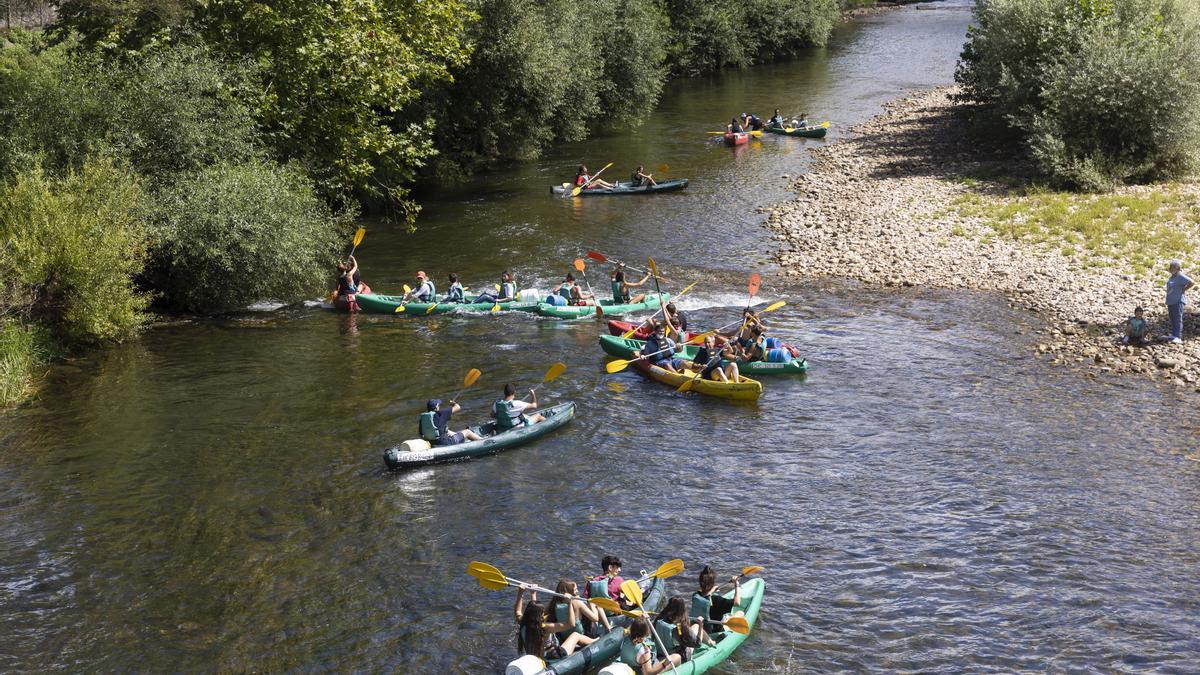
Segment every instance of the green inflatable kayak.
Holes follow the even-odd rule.
[[[391,296],[372,294],[358,294],[356,299],[361,311],[369,313],[392,314],[403,314],[413,316],[422,316],[428,314],[440,314],[457,311],[489,312],[496,303],[433,303],[403,302],[403,296]],[[536,311],[538,302],[534,301],[523,302],[519,301],[499,303],[502,311]]]
[[[660,302],[656,293],[649,293],[643,302],[626,304],[614,304],[611,299],[600,300],[598,305],[555,305],[543,302],[538,303],[536,307],[537,313],[543,316],[566,319],[583,318],[601,316],[616,316],[628,313],[649,310],[658,309]],[[662,293],[662,304],[669,302],[670,296],[666,293]]]
[[[781,128],[765,126],[764,131],[775,134],[818,139],[826,137],[827,128],[823,126],[814,126],[794,128]]]
[[[742,375],[801,374],[807,372],[807,363],[805,359],[792,357],[785,349],[771,349],[768,354],[780,360],[772,361],[736,362]],[[639,351],[644,347],[645,341],[633,339],[625,339],[617,336],[601,335],[600,340],[601,347],[607,354],[622,359],[631,359],[635,350]],[[685,345],[682,353],[675,355],[679,358],[688,361],[694,358],[700,346],[696,345]],[[721,365],[727,365],[729,361],[723,361]]]
[[[702,645],[695,650],[691,660],[677,667],[678,675],[698,675],[724,662],[749,636],[725,630],[724,636],[713,646]],[[744,615],[752,632],[756,624],[766,584],[759,578],[753,578],[741,585],[742,604],[735,608],[744,610]],[[733,598],[733,589],[723,595],[728,598]]]
[[[534,672],[538,675],[574,675],[595,671],[617,659],[625,633],[625,628],[632,620],[627,616],[609,616],[613,629],[587,646],[578,650],[568,657],[546,664],[543,670]],[[643,590],[643,606],[651,613],[657,612],[665,605],[667,598],[665,581],[656,577],[640,583]]]
[[[525,444],[549,433],[569,422],[575,415],[575,403],[569,402],[538,411],[547,419],[530,427],[520,427],[497,434],[494,421],[470,429],[484,438],[479,441],[471,441],[449,446],[432,446],[424,440],[409,440],[398,446],[390,447],[384,451],[384,462],[390,470],[397,470],[432,464],[459,461],[500,452],[505,449]]]

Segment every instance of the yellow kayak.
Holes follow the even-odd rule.
[[[762,392],[761,382],[742,376],[738,382],[722,382],[706,379],[696,379],[690,391],[709,396],[734,400],[757,400]],[[696,372],[689,370],[683,370],[678,373],[672,373],[659,367],[650,365],[643,361],[638,361],[632,364],[637,370],[648,377],[673,387],[677,388],[685,382],[696,377]]]

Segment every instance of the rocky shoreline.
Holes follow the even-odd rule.
[[[1002,195],[1007,188],[978,176],[1030,176],[1030,167],[1003,149],[982,149],[966,134],[966,122],[953,101],[954,86],[916,93],[887,104],[883,114],[853,128],[851,137],[813,151],[813,167],[791,184],[797,198],[770,208],[766,224],[780,244],[774,256],[787,275],[807,277],[846,277],[885,287],[923,286],[1001,292],[1012,305],[1040,315],[1045,327],[1033,344],[1055,364],[1078,364],[1091,376],[1110,373],[1139,373],[1200,390],[1200,320],[1189,309],[1185,314],[1185,343],[1178,345],[1163,343],[1141,348],[1122,346],[1123,324],[1137,304],[1144,307],[1154,335],[1167,333],[1164,288],[1167,275],[1165,260],[1144,279],[1112,267],[1095,267],[1067,247],[1048,247],[996,235],[996,231],[978,218],[963,215],[956,203],[967,194]],[[1186,273],[1198,279],[1192,251],[1179,251]],[[1200,195],[1200,186],[1184,186]]]

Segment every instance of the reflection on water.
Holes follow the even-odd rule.
[[[0,468],[0,670],[294,670],[497,671],[514,654],[510,594],[485,592],[462,572],[469,560],[488,560],[514,575],[547,583],[592,572],[604,553],[617,553],[635,570],[681,556],[689,567],[670,587],[685,593],[705,562],[727,573],[749,564],[764,565],[768,591],[760,626],[724,671],[1191,670],[1199,660],[1200,466],[1171,450],[1197,439],[1189,402],[1141,383],[1093,381],[1029,358],[1023,335],[1032,320],[990,296],[909,290],[881,292],[832,281],[786,286],[767,269],[759,301],[787,300],[771,320],[776,331],[801,347],[813,367],[807,378],[769,380],[758,404],[742,406],[676,394],[631,372],[605,374],[594,321],[558,322],[522,315],[404,317],[336,315],[308,307],[162,327],[135,341],[55,367],[39,400],[2,418]],[[797,108],[837,122],[831,137],[906,87],[947,82],[968,17],[960,7],[938,12],[903,10],[842,28],[836,45],[791,63],[673,84],[656,117],[634,132],[566,147],[544,161],[487,176],[430,204],[415,236],[375,225],[359,252],[371,285],[394,290],[419,268],[488,283],[505,266],[520,270],[522,286],[547,288],[589,247],[634,261],[653,254],[678,289],[697,278],[702,283],[680,303],[699,327],[727,323],[745,306],[745,275],[770,253],[753,208],[786,196],[781,175],[801,171],[809,141],[768,138],[735,154],[702,134],[739,109]],[[382,469],[381,449],[413,434],[424,399],[456,391],[467,368],[483,370],[455,423],[480,421],[505,382],[532,385],[559,359],[570,369],[538,392],[542,401],[576,400],[580,414],[568,427],[530,446],[477,461],[388,475]],[[558,200],[547,191],[579,161],[660,164],[694,180],[687,192],[647,199]],[[588,267],[594,286],[605,269]]]

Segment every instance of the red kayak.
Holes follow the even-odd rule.
[[[633,339],[644,340],[649,336],[649,327],[633,323],[615,320],[608,320],[608,328],[611,334],[619,337],[630,330],[637,328],[637,330],[632,337]],[[778,343],[781,348],[785,349],[795,357],[799,356],[799,350],[790,344],[784,343]],[[690,340],[702,333],[686,331],[686,340]],[[718,345],[724,344],[727,340],[724,336],[716,335],[716,341]]]
[[[334,310],[341,311],[358,312],[359,308],[356,301],[352,299],[355,296],[336,296],[333,302]],[[368,285],[360,281],[358,294],[369,294],[372,292]]]
[[[748,143],[751,134],[745,132],[739,133],[732,133],[728,132],[724,134],[724,143],[728,146],[732,147]]]

